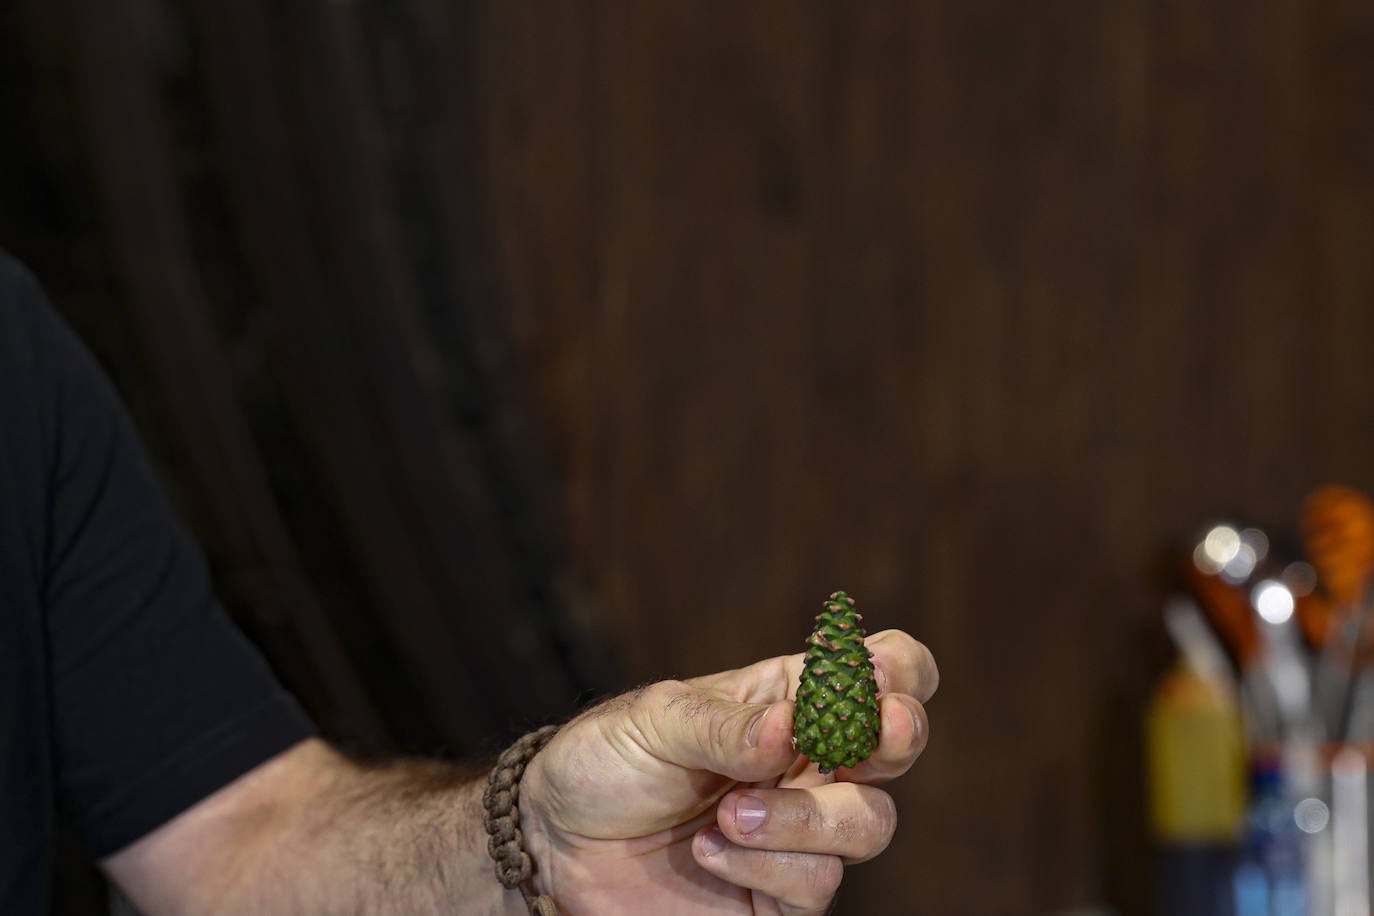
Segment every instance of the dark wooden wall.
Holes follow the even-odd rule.
[[[843,913],[1034,914],[1111,897],[1130,909],[1144,904],[1130,745],[1137,723],[1142,641],[1158,612],[1157,552],[1216,513],[1236,512],[1278,529],[1291,528],[1301,494],[1326,479],[1374,484],[1374,13],[1350,0],[1237,2],[925,3],[478,4],[467,26],[481,136],[480,180],[505,304],[523,320],[523,345],[555,431],[572,545],[605,605],[636,677],[699,672],[797,648],[819,598],[837,586],[856,592],[873,625],[905,627],[932,645],[944,673],[928,755],[896,790],[905,820],[890,852],[851,877]]]
[[[1034,915],[1110,898],[1129,913],[1146,907],[1148,853],[1139,824],[1138,719],[1157,641],[1158,552],[1221,512],[1284,530],[1303,492],[1328,479],[1374,488],[1374,12],[1354,0],[750,3],[246,2],[72,0],[0,11],[1,74],[0,111],[20,127],[0,149],[0,241],[31,261],[119,380],[205,540],[231,604],[318,715],[357,740],[480,748],[518,711],[568,709],[578,688],[700,673],[799,648],[820,597],[839,586],[855,592],[875,627],[903,626],[933,646],[944,672],[928,755],[896,789],[904,822],[889,853],[850,875],[841,913]],[[456,636],[495,618],[524,621],[476,665]],[[579,663],[576,635],[608,637],[625,670]],[[538,657],[550,683],[536,690],[519,672]],[[494,703],[461,703],[478,688]]]

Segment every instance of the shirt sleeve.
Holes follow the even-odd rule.
[[[48,505],[41,590],[46,625],[55,757],[60,800],[97,858],[116,852],[254,767],[309,736],[314,727],[292,697],[281,688],[264,661],[216,603],[200,549],[176,520],[120,401],[94,360],[34,289],[30,318],[44,427]]]

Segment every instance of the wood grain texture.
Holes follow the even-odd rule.
[[[1349,0],[1234,2],[742,4],[644,4],[592,0],[575,5],[466,3],[460,25],[471,57],[481,213],[498,257],[491,287],[521,323],[522,358],[537,378],[564,483],[568,536],[582,573],[595,583],[627,664],[639,679],[706,671],[797,648],[821,595],[850,588],[875,626],[904,626],[934,647],[946,680],[931,710],[934,741],[914,774],[895,789],[905,821],[889,853],[852,875],[841,912],[1034,914],[1114,896],[1129,913],[1144,906],[1139,844],[1122,838],[1137,823],[1127,741],[1145,673],[1137,646],[1157,614],[1156,552],[1217,513],[1235,512],[1276,528],[1291,528],[1302,493],[1327,479],[1374,487],[1374,375],[1368,368],[1374,321],[1373,13]]]
[[[387,730],[350,662],[336,632],[309,583],[271,495],[261,460],[251,445],[246,421],[235,400],[230,362],[216,331],[202,276],[195,263],[175,181],[171,131],[157,98],[155,14],[150,4],[97,5],[71,0],[64,11],[76,25],[71,34],[86,134],[96,151],[92,165],[115,260],[128,290],[128,318],[141,340],[152,376],[166,382],[159,400],[178,444],[179,478],[195,495],[193,509],[218,564],[225,595],[239,619],[280,669],[285,658],[293,661],[284,677],[324,727],[363,745],[386,746]]]
[[[380,104],[362,57],[378,46],[361,35],[365,23],[357,9],[305,0],[290,4],[189,4],[194,33],[203,48],[212,115],[226,149],[224,179],[230,187],[235,231],[262,294],[261,320],[271,328],[273,366],[339,516],[343,534],[378,612],[374,617],[400,660],[401,678],[415,679],[430,725],[446,747],[473,754],[490,735],[563,714],[578,690],[546,626],[527,602],[476,450],[444,410],[444,374],[406,230]],[[278,68],[264,69],[257,57],[273,51]]]

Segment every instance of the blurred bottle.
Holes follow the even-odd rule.
[[[1252,769],[1251,795],[1241,853],[1234,875],[1235,916],[1304,916],[1308,913],[1302,835],[1295,820],[1291,801],[1285,794],[1281,769],[1277,759],[1260,759]]]
[[[1220,673],[1182,660],[1164,677],[1154,692],[1147,714],[1146,730],[1151,828],[1160,848],[1157,912],[1171,916],[1232,916],[1232,880],[1245,813],[1245,759],[1243,729],[1234,688]]]

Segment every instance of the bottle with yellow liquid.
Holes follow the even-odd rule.
[[[1167,844],[1228,845],[1236,842],[1244,819],[1246,800],[1245,742],[1240,713],[1234,690],[1222,680],[1200,673],[1182,661],[1169,672],[1155,690],[1147,715],[1147,746],[1150,786],[1150,822],[1155,838]]]
[[[1166,625],[1181,651],[1180,659],[1158,684],[1149,703],[1145,721],[1148,786],[1149,822],[1160,853],[1156,891],[1156,912],[1170,916],[1233,916],[1232,878],[1246,813],[1246,744],[1239,703],[1227,660],[1210,637],[1195,607],[1190,602],[1166,607]]]

